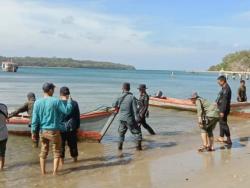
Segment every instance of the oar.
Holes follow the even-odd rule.
[[[113,113],[109,118],[102,130],[101,133],[101,139],[100,137],[99,142],[101,142],[101,141],[105,135],[109,128],[113,122],[115,118],[117,115],[117,113]]]

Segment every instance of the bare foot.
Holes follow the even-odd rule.
[[[57,176],[57,172],[53,172],[53,176]]]
[[[48,173],[45,172],[41,172],[41,175],[44,176]]]
[[[74,161],[75,163],[78,161],[77,157],[74,157],[73,159],[73,163]]]
[[[224,143],[225,142],[223,138],[220,137],[214,140],[217,142]]]
[[[226,141],[223,142],[226,143],[228,145],[232,145],[232,141],[230,140]]]
[[[59,163],[61,167],[64,165],[64,159],[61,158],[60,161],[60,163]]]

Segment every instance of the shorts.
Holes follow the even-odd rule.
[[[215,128],[219,120],[219,118],[210,118],[209,116],[209,126],[208,124],[207,128],[201,128],[201,133],[207,133],[208,135],[208,137],[213,137],[213,131]]]
[[[51,141],[52,147],[54,158],[60,158],[61,142],[61,138],[60,131],[42,131],[40,134],[41,147],[40,158],[45,159],[47,158],[49,151],[49,145]]]
[[[0,141],[0,157],[5,157],[6,148],[7,140],[7,139]]]

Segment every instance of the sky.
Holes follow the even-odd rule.
[[[134,65],[137,69],[178,70],[205,70],[212,65],[218,64],[226,54],[241,50],[250,50],[250,1],[245,0],[166,0],[54,0],[0,0],[0,55],[5,56],[63,57],[85,60],[87,59]]]

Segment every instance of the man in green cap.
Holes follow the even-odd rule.
[[[148,106],[149,108],[149,97],[146,91],[147,88],[145,84],[140,84],[138,88],[139,92],[140,92],[140,96],[138,102],[138,108],[140,120],[139,121],[139,125],[142,125],[145,129],[149,130],[148,131],[151,135],[155,135],[155,133],[153,129],[147,124],[146,119],[149,115]]]
[[[203,144],[198,150],[198,152],[204,152],[208,151],[209,152],[214,151],[214,140],[213,131],[215,128],[219,120],[219,109],[218,109],[216,104],[213,104],[208,101],[207,100],[202,98],[195,92],[196,93],[193,93],[190,99],[193,104],[196,105],[198,118],[198,124],[201,130],[201,136]]]
[[[118,150],[122,150],[126,132],[127,132],[128,128],[130,131],[135,137],[137,141],[137,150],[142,150],[141,142],[142,140],[142,136],[141,129],[138,125],[139,118],[137,110],[137,104],[136,99],[130,91],[130,83],[124,83],[122,89],[123,90],[122,94],[116,101],[113,106],[113,107],[117,108],[118,113],[119,117],[119,130],[118,128],[119,136],[119,141]]]

